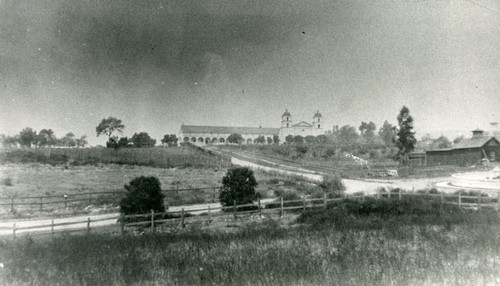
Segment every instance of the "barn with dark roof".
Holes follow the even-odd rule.
[[[426,151],[426,162],[428,166],[443,165],[471,166],[481,162],[482,160],[495,161],[500,157],[500,142],[495,137],[485,136],[482,130],[477,129],[472,131],[473,135],[472,138],[462,140],[462,141],[452,147],[453,148]]]

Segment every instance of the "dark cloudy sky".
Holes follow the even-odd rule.
[[[165,133],[178,133],[181,124],[248,126],[279,126],[280,116],[287,107],[296,120],[310,120],[315,111],[320,110],[329,126],[349,124],[358,126],[361,121],[373,120],[379,126],[386,119],[393,123],[400,108],[406,104],[414,116],[419,137],[429,130],[469,130],[477,127],[488,128],[489,121],[500,121],[500,5],[494,0],[455,1],[389,0],[296,1],[292,0],[64,0],[0,0],[0,134],[14,134],[28,125],[35,129],[52,128],[59,137],[70,131],[78,136],[86,134],[92,144],[105,142],[95,137],[95,127],[102,118],[112,116],[122,119],[127,127],[125,135],[146,131],[159,140]]]

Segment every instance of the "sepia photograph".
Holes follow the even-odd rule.
[[[319,0],[0,0],[0,285],[104,285],[380,285],[500,285],[500,53],[500,2],[493,0]]]

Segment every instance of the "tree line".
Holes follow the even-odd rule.
[[[156,144],[156,139],[154,139],[146,132],[142,132],[134,133],[131,138],[125,137],[119,137],[113,134],[117,133],[122,134],[125,126],[121,120],[114,117],[109,117],[101,120],[101,121],[96,127],[97,138],[102,135],[108,136],[108,139],[106,143],[106,147],[109,148],[119,149],[120,148],[128,148],[132,147],[137,148],[154,147]],[[178,140],[175,134],[167,134],[162,138],[161,143],[165,146],[171,147],[177,145]]]
[[[73,132],[69,132],[62,137],[58,138],[52,129],[43,129],[38,132],[29,127],[26,127],[17,134],[13,136],[7,136],[3,134],[0,134],[0,140],[4,148],[8,148],[23,147],[27,148],[54,147],[73,147],[82,148],[88,145],[86,134],[78,138],[77,138]]]

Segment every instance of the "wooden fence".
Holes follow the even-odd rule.
[[[462,208],[471,208],[479,210],[485,208],[489,208],[500,211],[500,194],[496,197],[466,196],[460,194],[456,195],[438,194],[410,193],[400,191],[396,192],[385,192],[368,195],[364,193],[346,196],[341,198],[328,198],[328,197],[309,199],[302,198],[297,200],[283,200],[283,197],[265,201],[258,200],[256,204],[251,204],[213,207],[209,205],[203,208],[162,212],[160,213],[152,211],[149,213],[133,215],[123,215],[97,219],[90,219],[70,222],[54,223],[53,218],[51,224],[18,227],[14,222],[13,227],[0,227],[0,231],[11,231],[14,239],[22,232],[37,235],[53,235],[58,232],[83,232],[90,233],[92,229],[101,228],[108,230],[113,229],[118,233],[125,234],[128,228],[135,228],[139,227],[143,230],[148,229],[153,232],[159,227],[176,227],[183,228],[189,223],[212,223],[216,217],[227,220],[236,221],[246,215],[256,214],[260,217],[264,215],[277,214],[281,219],[287,211],[301,212],[315,208],[326,208],[329,203],[342,201],[347,198],[364,200],[366,197],[396,199],[400,200],[406,197],[418,197],[436,200],[443,204],[449,204],[456,205]],[[90,224],[104,221],[114,221],[106,226],[94,226]]]
[[[107,192],[92,192],[66,195],[52,196],[38,196],[16,197],[0,197],[0,209],[9,210],[13,213],[21,209],[26,209],[43,211],[49,207],[62,207],[67,208],[72,206],[76,206],[84,204],[89,205],[99,203],[115,203],[125,195],[125,191],[111,191]],[[163,190],[161,191],[165,194],[171,194],[169,193],[192,191],[204,192],[213,202],[218,201],[218,196],[221,186],[215,186],[211,187],[178,189],[180,188]]]

